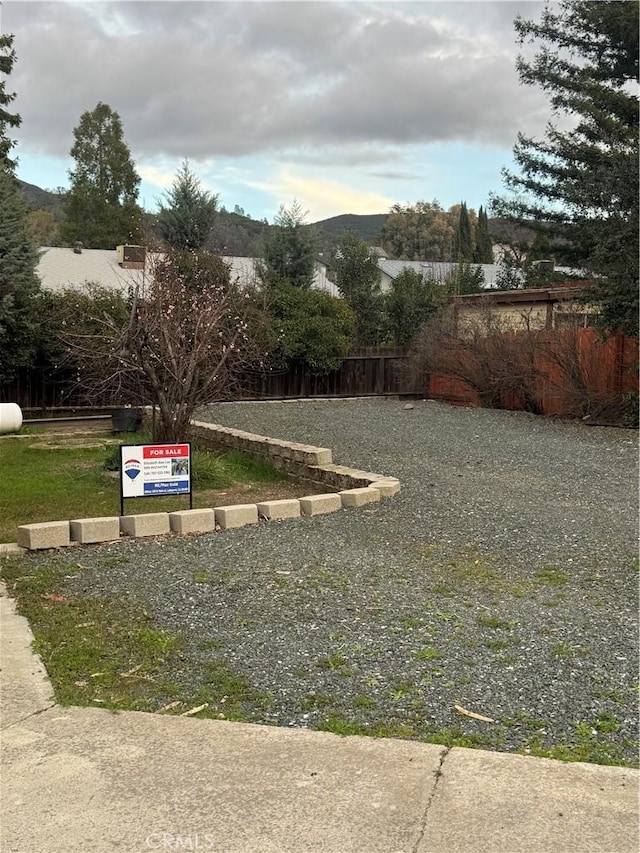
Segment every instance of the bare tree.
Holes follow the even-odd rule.
[[[91,334],[81,331],[68,336],[69,352],[78,365],[78,382],[90,396],[114,403],[137,405],[151,404],[159,411],[153,427],[155,441],[182,441],[188,437],[193,413],[198,406],[232,397],[238,389],[243,370],[260,362],[261,354],[258,342],[262,313],[254,293],[230,281],[229,269],[219,257],[197,252],[173,251],[166,254],[151,256],[147,267],[130,298],[126,320],[106,313],[92,319]]]
[[[541,333],[532,329],[524,315],[522,328],[514,330],[511,324],[490,306],[479,308],[476,316],[460,322],[453,307],[432,318],[421,329],[409,359],[410,380],[418,386],[428,381],[428,375],[434,373],[449,376],[465,382],[478,396],[483,406],[500,409],[505,406],[505,394],[515,395],[525,410],[536,413],[541,411],[540,384],[544,376],[538,357],[541,343]]]
[[[546,350],[546,356],[552,368],[552,383],[561,397],[566,414],[599,423],[619,423],[624,421],[629,401],[619,388],[607,388],[607,371],[602,369],[607,357],[606,350],[609,342],[595,336],[594,330],[580,328],[576,326],[559,330],[550,337]]]

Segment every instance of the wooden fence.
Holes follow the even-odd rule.
[[[72,390],[74,376],[72,372],[62,373],[51,371],[45,368],[36,368],[26,371],[21,371],[15,381],[0,386],[0,402],[15,402],[23,409],[39,410],[44,413],[56,408],[76,405],[80,402]]]
[[[619,420],[623,418],[627,396],[638,394],[638,341],[619,334],[602,341],[597,331],[589,327],[537,333],[536,345],[532,352],[528,381],[529,398],[535,400],[537,413],[548,415],[563,415],[573,417],[592,415],[597,419]],[[460,405],[483,406],[483,392],[457,375],[443,373],[431,373],[425,386],[428,397]],[[504,409],[519,410],[528,408],[523,394],[512,388],[504,388],[495,395],[494,404]],[[526,336],[526,332],[505,333],[517,345],[518,336]]]
[[[246,399],[279,399],[327,396],[336,397],[347,397],[408,394],[414,393],[414,389],[405,375],[404,367],[408,354],[408,348],[386,348],[372,347],[352,351],[342,362],[339,368],[322,375],[313,374],[304,364],[293,364],[288,371],[255,373],[249,376],[242,396]]]
[[[480,392],[459,377],[440,373],[422,376],[416,381],[412,381],[406,368],[408,361],[408,348],[366,348],[351,352],[337,369],[324,375],[315,375],[302,365],[294,365],[286,372],[257,372],[247,376],[241,399],[286,399],[312,397],[346,397],[394,395],[421,396],[461,405],[487,405]],[[625,396],[638,391],[638,342],[618,334],[602,342],[595,330],[589,328],[545,333],[551,343],[570,341],[573,348],[567,356],[576,362],[563,368],[540,348],[535,357],[535,386],[533,390],[541,413],[576,416],[603,406],[613,411],[621,406]],[[48,376],[42,371],[33,371],[12,385],[0,389],[0,401],[16,402],[24,408],[37,408],[45,412],[52,408],[80,404],[70,392],[70,376]],[[527,408],[517,391],[507,389],[500,392],[497,405],[508,410]]]

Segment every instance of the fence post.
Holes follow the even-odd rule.
[[[376,381],[376,393],[380,394],[384,393],[385,362],[385,356],[380,356],[378,360],[377,372]]]

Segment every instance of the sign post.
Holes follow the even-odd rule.
[[[192,506],[191,471],[191,443],[175,444],[120,445],[120,501],[121,515],[124,515],[124,499],[131,498],[188,494],[190,510]]]

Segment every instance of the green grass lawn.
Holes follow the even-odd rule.
[[[53,449],[38,446],[46,435],[33,435],[33,439],[4,437],[0,442],[0,464],[2,487],[0,491],[0,542],[15,542],[17,527],[23,524],[79,518],[120,515],[119,479],[117,471],[119,455],[118,445],[106,445],[106,437],[87,438],[87,443],[103,444],[98,447],[83,448],[72,445],[73,435],[67,439],[69,447],[61,446],[65,439],[56,439],[60,444]],[[211,506],[212,492],[232,487],[238,483],[260,484],[278,482],[287,478],[268,463],[237,453],[230,453],[220,456],[194,449],[192,457],[193,508]],[[130,500],[125,501],[125,513],[172,511],[189,508],[188,495]],[[123,438],[123,443],[145,443],[149,438],[139,435]]]

